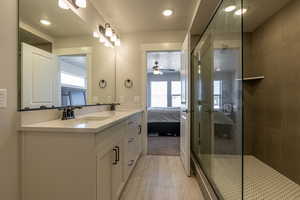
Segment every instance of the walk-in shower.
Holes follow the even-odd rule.
[[[200,167],[219,199],[238,200],[242,199],[251,200],[285,200],[300,199],[300,130],[299,126],[300,114],[300,97],[298,93],[300,73],[300,63],[297,57],[300,52],[300,2],[296,0],[222,0],[206,30],[192,53],[192,146],[194,164]]]

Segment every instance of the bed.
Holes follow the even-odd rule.
[[[180,134],[180,108],[148,108],[148,135],[151,136],[155,136],[153,135],[160,136],[179,136]]]

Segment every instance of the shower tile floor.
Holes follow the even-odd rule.
[[[244,199],[247,200],[300,200],[300,186],[283,175],[269,166],[259,160],[253,156],[244,156]],[[217,155],[213,157],[211,165],[212,165],[212,171],[211,171],[213,179],[217,185],[225,200],[240,200],[242,192],[241,189],[241,168],[242,168],[240,156],[222,155]]]

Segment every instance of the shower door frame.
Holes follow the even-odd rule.
[[[199,183],[206,199],[216,200],[219,199],[224,199],[216,186],[212,183],[204,172],[199,161],[191,149],[191,162],[192,168],[197,180]],[[241,152],[239,152],[241,157],[241,199],[244,199],[244,142],[243,144],[244,138],[244,108],[243,101],[244,103],[243,94],[244,92],[243,87],[243,83],[241,83],[241,113]],[[193,60],[194,52],[195,48],[202,38],[215,18],[218,12],[222,6],[225,0],[219,0],[210,18],[209,22],[202,33],[197,36],[198,40],[194,40],[194,44],[195,43],[191,52],[191,63],[192,68],[191,73],[192,79],[195,72],[193,66],[194,65]],[[238,80],[242,81],[244,77],[243,70],[243,52],[244,48],[243,43],[243,35],[244,31],[243,26],[243,14],[241,17],[241,32],[240,30],[241,38],[241,53],[240,51],[241,57],[241,72],[240,76]],[[192,104],[194,103],[195,98],[193,81],[191,81],[191,85],[192,89],[191,94]],[[244,3],[243,5],[243,0],[239,0],[243,9]],[[192,113],[194,113],[194,109],[193,104],[192,107]],[[193,129],[193,124],[191,127],[191,132]],[[191,135],[192,138],[192,132]],[[202,0],[205,1],[207,0]]]

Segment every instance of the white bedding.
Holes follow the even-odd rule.
[[[180,108],[148,108],[148,122],[180,122]]]

